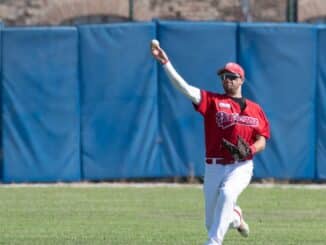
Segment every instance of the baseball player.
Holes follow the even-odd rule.
[[[175,87],[191,100],[196,110],[203,116],[204,120],[206,151],[204,185],[203,189],[205,200],[205,215],[206,227],[208,234],[208,240],[205,245],[221,245],[225,235],[230,227],[237,229],[242,236],[247,237],[249,234],[249,227],[243,217],[242,210],[236,204],[238,198],[240,194],[249,184],[253,173],[253,156],[265,149],[266,141],[270,136],[270,132],[269,123],[263,111],[259,105],[243,97],[241,89],[245,79],[245,72],[241,66],[233,62],[228,63],[221,69],[217,73],[220,77],[225,93],[222,94],[206,91],[190,85],[178,74],[172,65],[163,49],[159,45],[158,40],[153,40],[151,44],[152,55],[161,63],[168,77]]]

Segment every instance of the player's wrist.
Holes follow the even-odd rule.
[[[253,143],[250,147],[250,149],[251,155],[255,155],[257,152],[257,150],[254,144]]]
[[[169,63],[169,59],[165,59],[161,61],[162,66],[163,65],[167,65],[165,64]]]

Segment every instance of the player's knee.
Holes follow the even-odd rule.
[[[234,203],[236,198],[234,193],[231,189],[227,188],[222,188],[220,192],[221,199],[222,197],[225,203],[226,202]]]

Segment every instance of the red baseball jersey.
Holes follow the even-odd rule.
[[[270,136],[270,130],[269,123],[263,111],[259,105],[247,99],[245,99],[246,106],[244,110],[241,110],[240,105],[229,96],[224,94],[219,94],[201,90],[201,100],[198,105],[194,105],[196,110],[202,114],[204,118],[205,135],[206,153],[206,157],[215,158],[222,158],[224,163],[233,162],[233,157],[222,144],[222,139],[224,138],[236,145],[237,143],[237,136],[241,136],[250,145],[254,143],[257,135],[261,135],[268,139]],[[249,160],[252,156],[248,158]]]

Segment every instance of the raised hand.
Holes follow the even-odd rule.
[[[166,64],[169,60],[166,54],[162,48],[160,46],[158,40],[153,39],[151,42],[151,50],[153,57],[157,60],[162,64]]]

